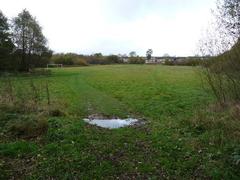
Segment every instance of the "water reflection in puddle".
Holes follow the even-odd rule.
[[[90,124],[99,126],[100,127],[106,128],[113,129],[129,126],[134,125],[139,122],[138,121],[137,119],[129,118],[127,119],[84,119],[84,121]]]

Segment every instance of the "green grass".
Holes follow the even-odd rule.
[[[49,127],[47,134],[35,140],[24,141],[19,139],[13,139],[5,138],[4,131],[5,124],[16,116],[5,112],[0,116],[1,125],[0,132],[0,178],[7,178],[12,177],[34,179],[46,179],[51,177],[57,179],[71,179],[75,178],[82,179],[114,179],[118,176],[122,179],[131,178],[143,179],[147,178],[156,179],[162,178],[193,179],[197,177],[201,179],[209,178],[218,179],[239,179],[239,167],[232,158],[234,153],[240,155],[239,141],[223,138],[221,129],[204,129],[205,127],[195,127],[192,122],[200,110],[205,108],[207,104],[214,100],[210,92],[203,90],[201,80],[197,68],[185,67],[176,67],[145,65],[109,65],[107,66],[96,66],[77,68],[54,69],[51,76],[18,76],[12,77],[15,87],[24,90],[31,79],[36,83],[40,84],[49,81],[51,100],[60,103],[62,110],[66,115],[61,117],[48,117]],[[89,125],[83,122],[83,118],[95,113],[110,117],[125,117],[130,116],[144,119],[146,125],[135,127],[130,127],[113,130],[104,129]],[[212,116],[206,113],[204,117]]]

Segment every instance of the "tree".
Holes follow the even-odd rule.
[[[146,53],[147,59],[150,60],[152,56],[153,52],[153,50],[152,49],[148,49]]]
[[[20,70],[23,71],[27,71],[34,66],[34,62],[30,60],[33,57],[38,56],[38,57],[45,53],[48,49],[46,46],[47,41],[42,32],[42,29],[35,18],[25,9],[17,16],[17,17],[13,19],[13,38],[18,50],[21,50],[21,65]]]
[[[215,56],[223,53],[231,49],[236,43],[240,38],[240,1],[238,0],[218,0],[217,3],[217,7],[215,11],[214,10],[214,15],[215,17],[199,42],[198,46],[200,46],[198,48],[200,52],[203,56]]]
[[[102,53],[96,53],[92,56],[97,57],[103,57]]]
[[[144,64],[145,62],[146,61],[142,58],[138,56],[134,57],[130,57],[128,62],[130,63],[128,64]]]
[[[10,62],[9,63],[10,58],[10,54],[13,50],[14,46],[11,40],[10,34],[9,31],[9,25],[6,18],[0,10],[0,70],[7,69],[9,68]]]
[[[236,40],[239,40],[240,36],[240,1],[238,0],[219,0],[217,6],[217,14],[216,14],[219,26],[219,28],[224,27],[226,31],[227,34],[231,36]]]
[[[207,35],[201,42],[200,46],[200,50],[203,56],[209,55],[213,56],[207,60],[202,62],[204,69],[202,71],[206,81],[218,101],[220,105],[224,106],[230,102],[240,102],[240,56],[239,52],[240,48],[240,0],[219,0],[217,6],[217,10],[215,13],[216,21],[212,23],[210,27],[210,31],[206,33]]]
[[[169,57],[171,56],[167,53],[166,53],[162,56],[165,57]]]
[[[135,51],[131,51],[129,54],[130,57],[136,57],[137,55]]]
[[[109,57],[108,55],[106,59],[107,63],[111,64],[120,63],[121,63],[121,62],[120,58],[116,55],[109,55]]]

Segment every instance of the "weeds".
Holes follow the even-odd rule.
[[[48,129],[48,122],[46,117],[39,115],[34,115],[28,116],[30,115],[25,115],[18,120],[11,122],[8,125],[8,131],[10,134],[11,135],[18,137],[28,138],[32,138],[37,137],[46,133]]]
[[[1,85],[0,94],[0,109],[3,113],[12,114],[18,114],[14,119],[10,118],[8,120],[6,123],[5,130],[9,135],[19,137],[28,138],[32,138],[40,136],[48,131],[48,126],[48,120],[47,120],[49,116],[62,116],[65,114],[57,108],[61,108],[55,105],[54,101],[51,101],[50,97],[50,93],[49,86],[48,82],[44,83],[37,83],[32,80],[28,81],[20,86],[15,86],[10,78],[6,78]]]
[[[205,79],[205,80],[211,89],[216,98],[221,106],[225,106],[229,103],[239,103],[240,101],[240,56],[239,52],[240,46],[240,42],[239,42],[229,51],[228,51],[217,57],[212,58],[209,60],[204,62],[203,65],[203,71]]]

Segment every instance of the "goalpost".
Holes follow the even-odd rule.
[[[53,67],[62,68],[63,66],[63,64],[47,64],[47,70],[49,67]]]

